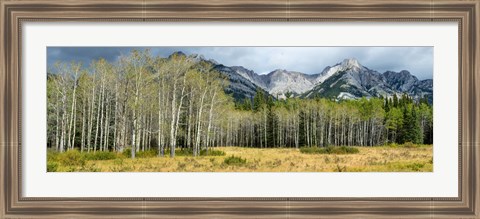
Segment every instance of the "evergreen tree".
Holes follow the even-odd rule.
[[[385,97],[384,104],[384,108],[385,112],[388,112],[390,110],[389,99],[388,97]]]
[[[422,130],[421,130],[419,117],[418,115],[418,111],[414,105],[412,108],[412,120],[413,124],[412,135],[412,142],[416,143],[417,144],[422,144],[423,142]]]
[[[242,102],[240,109],[249,111],[253,110],[252,105],[250,98],[246,98],[243,100],[243,104]]]
[[[292,93],[293,92],[287,91],[285,94],[286,99],[288,99],[292,97],[293,96]]]
[[[264,92],[259,88],[257,88],[255,95],[253,99],[253,110],[255,111],[259,111],[263,105],[266,101],[265,102]]]
[[[399,106],[398,103],[398,98],[396,94],[394,94],[393,97],[393,107],[398,107]]]
[[[275,127],[277,126],[276,116],[271,108],[270,107],[268,114],[268,124],[267,133],[267,137],[268,143],[269,141],[271,145],[266,145],[273,147],[274,145],[278,145],[275,143],[276,137],[276,131]]]
[[[423,143],[423,139],[417,112],[414,105],[410,104],[404,107],[403,115],[404,115],[403,121],[404,119],[402,134],[401,139],[399,143],[411,142],[414,143],[419,144]]]

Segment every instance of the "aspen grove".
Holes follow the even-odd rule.
[[[410,142],[421,144],[432,144],[433,130],[432,106],[425,100],[414,100],[406,95],[395,96],[388,98],[376,98],[352,100],[334,100],[319,98],[304,99],[291,97],[288,94],[286,99],[276,99],[259,88],[252,99],[236,100],[224,91],[229,85],[227,76],[213,70],[210,64],[184,56],[174,54],[166,58],[153,56],[148,50],[140,51],[134,50],[129,54],[121,57],[115,62],[109,62],[103,59],[94,61],[88,66],[83,66],[79,63],[56,63],[47,76],[47,147],[60,152],[75,149],[84,152],[109,151],[120,152],[131,148],[131,157],[135,158],[136,151],[156,150],[159,156],[167,156],[174,157],[176,149],[191,149],[194,156],[199,156],[201,151],[208,152],[209,148],[223,146],[234,146],[260,148],[283,147],[293,148],[306,147],[344,146],[371,146]]]

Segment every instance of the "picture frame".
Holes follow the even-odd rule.
[[[221,217],[248,218],[293,217],[321,217],[350,218],[365,217],[471,218],[480,217],[479,168],[479,150],[480,141],[477,128],[480,124],[479,113],[480,92],[476,87],[480,82],[478,75],[480,59],[479,32],[479,0],[411,1],[321,1],[313,0],[280,2],[272,0],[252,1],[221,1],[209,0],[200,2],[194,1],[115,1],[111,0],[95,1],[86,0],[67,2],[45,0],[19,1],[4,0],[0,2],[0,67],[0,103],[0,145],[0,180],[0,215],[4,218],[146,218],[169,217],[202,218]],[[184,197],[153,198],[149,197],[104,197],[100,198],[62,197],[22,197],[22,186],[22,132],[22,46],[22,23],[27,22],[69,21],[80,22],[224,22],[344,22],[366,21],[371,22],[457,22],[459,29],[459,125],[458,162],[459,180],[459,197],[413,197],[409,198],[391,197],[352,197],[348,198],[324,197],[194,197],[190,198]]]

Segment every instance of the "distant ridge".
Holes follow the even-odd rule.
[[[320,97],[336,99],[355,99],[365,97],[390,97],[394,95],[399,95],[406,94],[417,100],[424,97],[433,102],[433,79],[420,80],[405,69],[399,72],[389,71],[382,73],[368,68],[364,66],[355,58],[348,58],[331,66],[324,67],[320,73],[316,74],[306,74],[301,72],[282,69],[277,69],[265,74],[260,75],[253,71],[242,66],[226,66],[212,59],[206,59],[203,55],[193,54],[188,56],[191,60],[209,62],[214,69],[226,75],[230,82],[226,92],[231,94],[235,99],[240,100],[247,98],[252,98],[255,94],[257,89],[263,90],[276,98],[285,98],[287,93],[297,97],[306,98]],[[182,55],[187,57],[182,51],[173,52],[171,56],[175,55]],[[318,69],[322,69],[320,65]]]

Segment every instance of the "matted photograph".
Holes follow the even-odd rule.
[[[480,217],[479,142],[480,65],[479,0],[406,1],[342,0],[277,1],[273,0],[243,1],[206,0],[157,1],[102,0],[53,1],[49,0],[21,1],[0,1],[0,174],[0,218],[361,218],[476,218]]]
[[[433,47],[380,47],[376,46],[346,47],[218,47],[47,47],[47,172],[433,172]]]

